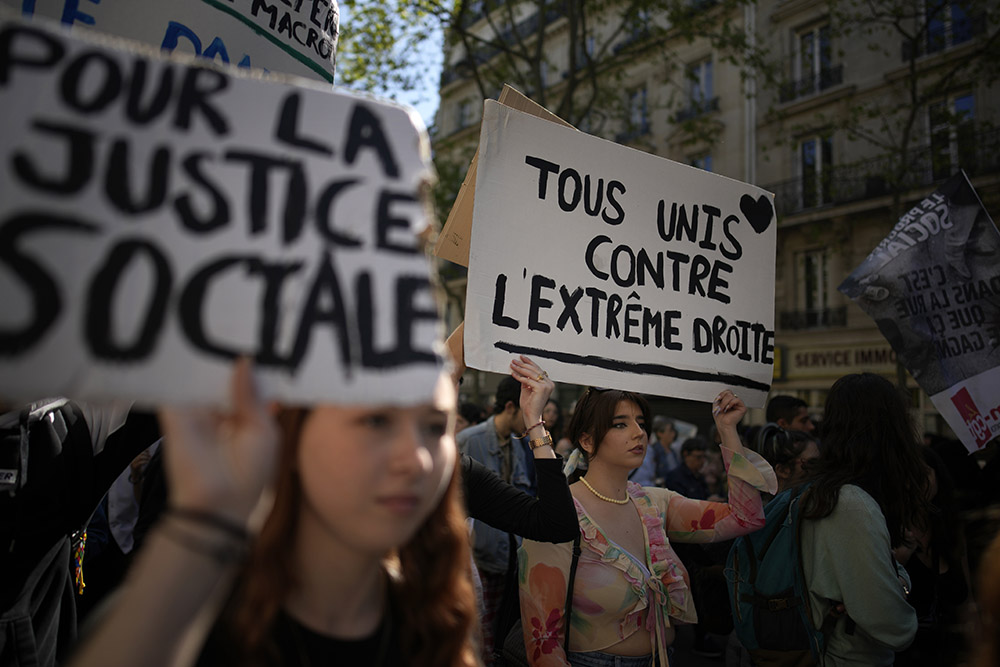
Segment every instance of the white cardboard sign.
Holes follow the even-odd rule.
[[[465,339],[468,366],[504,373],[513,354],[530,355],[558,381],[710,401],[724,388],[733,388],[750,406],[762,408],[772,379],[774,274],[776,227],[772,195],[759,188],[599,139],[487,101],[482,126],[469,270]]]
[[[109,34],[138,41],[170,51],[176,50],[223,63],[309,77],[333,82],[339,18],[337,5],[329,0],[0,0],[2,4],[22,12],[26,16],[36,15],[59,21],[66,25],[84,25]]]
[[[266,395],[288,402],[408,403],[429,398],[441,364],[435,345],[441,334],[429,278],[429,264],[416,236],[430,223],[422,195],[431,172],[426,132],[414,110],[349,94],[304,81],[266,81],[207,66],[193,59],[169,60],[144,52],[116,49],[31,22],[0,20],[0,244],[0,396],[18,400],[57,395],[79,398],[127,398],[146,403],[224,400],[233,357],[253,356]]]

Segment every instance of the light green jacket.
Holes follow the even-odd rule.
[[[857,486],[847,484],[841,489],[837,506],[831,515],[823,519],[803,521],[802,548],[804,571],[810,592],[810,602],[814,625],[819,628],[833,603],[844,602],[847,613],[856,624],[853,635],[846,634],[846,620],[842,617],[828,637],[823,663],[826,667],[845,665],[892,666],[895,652],[905,648],[913,641],[917,628],[916,611],[906,602],[904,589],[899,577],[904,579],[909,590],[909,577],[904,568],[892,559],[889,533],[880,507],[870,495]]]

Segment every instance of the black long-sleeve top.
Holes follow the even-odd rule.
[[[562,472],[562,462],[560,458],[534,460],[538,487],[538,498],[533,497],[509,484],[488,468],[469,456],[462,454],[462,480],[468,515],[495,528],[534,540],[558,543],[572,541],[580,531],[576,511],[566,478]]]

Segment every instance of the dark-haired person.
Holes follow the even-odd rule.
[[[827,635],[824,665],[892,665],[896,652],[911,644],[917,629],[917,615],[906,599],[909,577],[893,558],[892,548],[904,542],[906,527],[926,527],[930,509],[927,471],[919,450],[919,441],[903,395],[886,379],[871,373],[846,375],[835,382],[828,395],[824,412],[824,436],[820,456],[810,464],[810,486],[803,494],[801,547],[812,618],[818,628],[834,607],[841,603],[846,611]]]
[[[779,395],[771,398],[767,405],[766,412],[766,421],[775,423],[785,430],[799,430],[810,434],[815,430],[815,426],[809,416],[808,405],[804,400],[789,395]]]
[[[665,483],[666,476],[680,464],[679,450],[681,445],[674,447],[678,435],[674,420],[662,415],[657,415],[653,417],[652,426],[654,440],[650,445],[653,450],[653,455],[656,485],[662,487]]]
[[[665,478],[665,487],[689,498],[706,501],[709,497],[709,489],[704,478],[703,471],[707,458],[707,443],[699,437],[693,437],[686,440],[681,447],[681,464],[672,470]]]
[[[807,479],[809,466],[819,457],[819,448],[815,439],[804,431],[789,431],[773,423],[769,423],[759,430],[754,448],[774,468],[778,483],[778,492],[800,485]]]
[[[661,415],[655,415],[652,420],[652,432],[644,461],[640,468],[629,478],[642,486],[664,486],[667,475],[678,466],[680,461],[679,452],[675,452],[672,447],[677,435],[673,421]]]
[[[458,412],[456,420],[456,434],[483,421],[485,415],[483,409],[475,403],[471,402],[462,402],[458,407]]]
[[[916,529],[904,533],[904,542],[893,550],[896,559],[907,568],[912,584],[907,602],[917,611],[918,631],[913,644],[896,657],[896,667],[927,667],[944,664],[962,651],[963,636],[954,629],[961,627],[966,603],[970,596],[970,578],[962,520],[957,510],[953,482],[942,459],[928,447],[922,447],[921,452],[927,465],[930,482],[929,493],[934,510],[925,529]]]
[[[629,473],[643,461],[647,445],[648,402],[640,395],[628,391],[590,389],[580,398],[568,427],[568,435],[588,458],[587,474],[571,486],[580,525],[582,551],[575,577],[569,652],[563,650],[566,622],[564,612],[573,545],[524,541],[520,553],[521,610],[528,663],[532,665],[616,665],[623,667],[666,665],[677,622],[690,623],[697,620],[686,570],[672,549],[671,542],[711,542],[743,535],[763,525],[763,511],[758,488],[773,491],[776,485],[771,468],[756,454],[743,449],[735,427],[747,409],[733,391],[722,391],[713,404],[713,414],[722,434],[724,455],[730,468],[731,491],[729,504],[690,499],[670,490],[640,486],[627,480]]]
[[[554,443],[558,444],[563,438],[563,433],[565,425],[565,421],[562,409],[559,403],[554,399],[550,398],[547,402],[543,413],[544,425],[546,429],[552,437]]]
[[[701,544],[677,544],[675,550],[686,566],[691,578],[693,597],[699,613],[700,622],[693,627],[694,640],[692,650],[698,655],[711,658],[720,656],[722,651],[708,635],[710,626],[713,632],[726,632],[719,627],[730,619],[728,611],[712,604],[711,592],[718,590],[724,581],[722,566],[728,549],[723,543],[710,549]],[[681,447],[681,464],[667,474],[664,484],[666,488],[692,499],[724,502],[724,498],[712,491],[706,472],[710,465],[709,446],[703,438],[693,437],[685,441]],[[724,466],[724,462],[720,461],[718,467],[720,473]],[[718,623],[721,612],[727,612],[722,616],[723,624]],[[721,435],[717,428],[712,428],[715,433]]]

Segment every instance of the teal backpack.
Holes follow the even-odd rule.
[[[815,628],[811,619],[807,586],[805,582],[800,545],[801,514],[800,509],[802,494],[808,484],[780,492],[765,508],[765,526],[756,532],[737,539],[729,552],[725,571],[736,634],[756,666],[801,665],[817,665],[824,649],[824,632],[830,629],[826,621],[822,629]],[[830,627],[837,620],[832,617]]]

